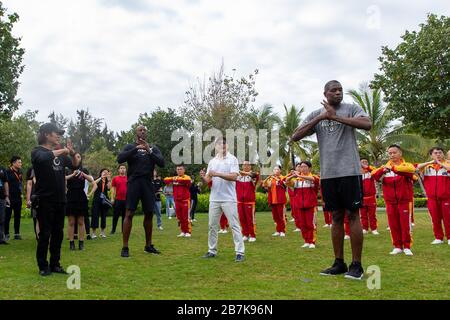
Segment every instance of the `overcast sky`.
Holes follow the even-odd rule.
[[[52,109],[69,117],[74,117],[76,108],[89,108],[95,116],[104,118],[109,127],[115,131],[126,130],[136,121],[140,113],[150,112],[159,106],[176,108],[182,104],[189,85],[217,70],[224,59],[226,73],[231,74],[234,68],[237,76],[247,75],[257,68],[256,88],[259,93],[255,106],[270,102],[281,115],[283,104],[304,106],[307,113],[319,107],[325,81],[332,79],[340,80],[345,89],[357,88],[361,82],[371,80],[378,68],[382,45],[396,46],[405,30],[417,30],[419,24],[425,21],[428,12],[450,16],[450,7],[447,0],[414,1],[329,1],[323,0],[307,1],[293,0],[265,1],[261,0],[219,1],[185,0],[160,1],[140,0],[39,0],[3,0],[4,6],[20,15],[20,21],[15,28],[15,34],[22,37],[22,46],[27,50],[24,59],[25,69],[20,79],[19,97],[23,102],[19,114],[27,109],[39,110],[38,120],[44,121]]]

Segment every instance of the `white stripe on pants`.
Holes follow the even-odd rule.
[[[235,202],[218,202],[212,201],[209,205],[209,221],[208,244],[210,253],[217,254],[218,232],[220,222],[220,218],[223,211],[229,222],[232,231],[236,254],[244,254],[245,248],[238,216],[237,203]]]

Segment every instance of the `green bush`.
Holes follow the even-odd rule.
[[[427,198],[416,198],[418,197],[414,198],[414,207],[417,208],[426,208],[427,206]],[[377,199],[377,206],[380,207],[385,207],[385,203],[384,198],[381,197]]]

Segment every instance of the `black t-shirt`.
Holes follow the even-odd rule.
[[[6,169],[2,167],[0,167],[0,199],[5,199],[5,190],[4,186],[8,181],[6,173]]]
[[[35,171],[36,181],[35,191],[39,198],[48,201],[62,203],[66,203],[65,180],[65,168],[67,167],[72,168],[72,163],[69,157],[65,156],[55,157],[52,151],[41,146],[37,146],[31,153],[31,159],[34,170]]]
[[[72,177],[71,179],[67,180],[67,201],[70,202],[87,201],[87,197],[85,191],[84,193],[85,183],[86,179],[80,174],[77,178],[77,176]],[[78,168],[78,171],[79,170],[88,175],[89,175],[89,171],[87,169],[83,168]],[[73,173],[76,169],[67,169],[66,171],[66,175],[69,175]]]
[[[6,172],[8,180],[9,187],[10,199],[12,201],[19,201],[21,200],[22,190],[23,179],[21,170],[18,172],[10,168]]]
[[[163,184],[161,179],[155,179],[157,180],[153,180],[153,184],[155,192],[156,201],[161,201],[161,197],[162,189]]]
[[[149,154],[146,150],[140,149],[136,149],[137,144],[136,143],[132,144],[129,144],[124,147],[123,151],[119,154],[117,159],[118,163],[128,162],[128,182],[131,182],[134,178],[141,177],[147,177],[153,180],[153,174],[155,166],[164,167],[164,159],[159,149],[155,146],[152,147],[153,152]]]
[[[97,184],[97,188],[95,192],[94,193],[94,199],[98,199],[100,198],[100,194],[103,193],[109,200],[108,191],[109,191],[108,186],[108,179],[106,178],[104,182],[103,182],[102,178]]]
[[[200,188],[194,183],[192,183],[189,190],[190,190],[190,194],[191,200],[198,200],[198,196],[197,196],[200,192]]]
[[[26,173],[26,180],[27,182],[31,180],[32,181],[32,185],[31,194],[32,196],[35,192],[35,184],[34,180],[35,176],[34,170],[32,167],[28,169]]]

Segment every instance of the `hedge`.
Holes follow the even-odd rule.
[[[271,211],[267,198],[267,193],[256,192],[256,211],[259,212],[267,211]],[[209,193],[198,194],[197,212],[208,212],[209,204]],[[427,198],[422,198],[416,197],[414,201],[414,207],[419,208],[423,208],[427,207]],[[23,201],[22,217],[30,217],[31,215],[30,210],[25,208],[25,201]],[[385,207],[384,199],[381,197],[377,199],[377,207]],[[162,204],[162,214],[165,214],[165,200],[164,195],[161,196]],[[141,204],[140,203],[137,210],[137,214],[141,214],[142,212]],[[113,211],[111,208],[108,212],[108,216],[113,216]],[[287,208],[290,209],[289,196],[288,198]],[[89,211],[92,207],[92,198],[89,205]],[[319,198],[319,205],[321,205],[321,202]]]

